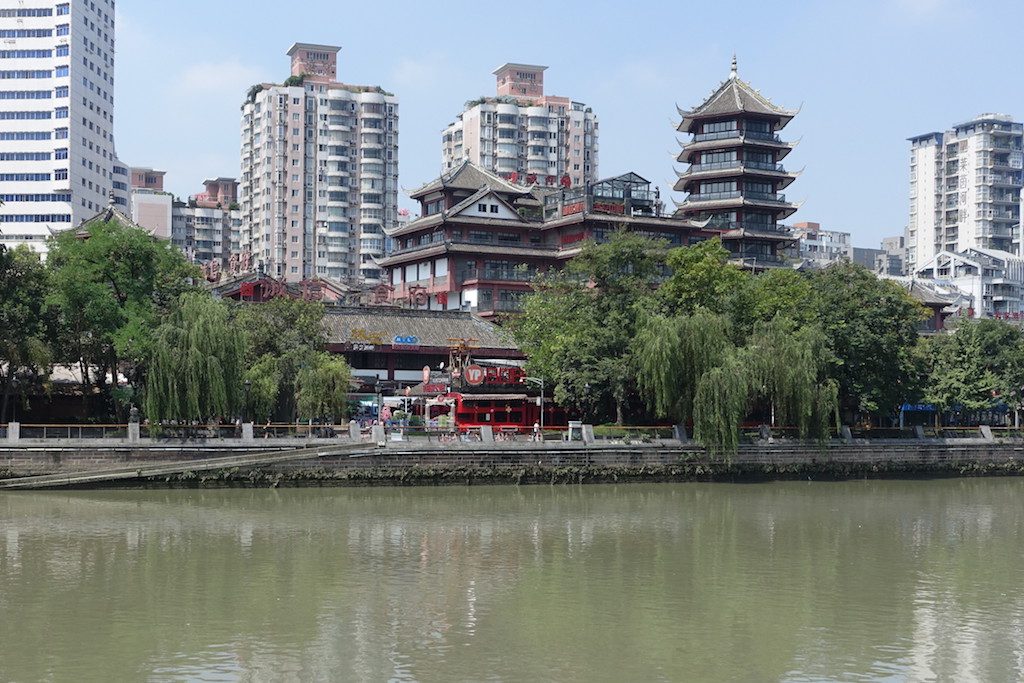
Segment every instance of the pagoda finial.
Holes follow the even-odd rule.
[[[737,58],[734,52],[731,63],[730,79],[734,79],[737,78]]]

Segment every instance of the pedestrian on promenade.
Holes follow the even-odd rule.
[[[538,442],[541,441],[541,435],[539,422],[534,421],[533,430],[533,440]]]

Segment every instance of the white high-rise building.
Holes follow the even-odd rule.
[[[127,211],[127,194],[114,189],[113,93],[114,89],[114,0],[0,0],[0,200],[0,242],[9,246],[25,243],[45,253],[45,240],[54,232],[69,229],[104,209],[113,197]]]
[[[242,107],[240,200],[242,215],[240,250],[250,253],[253,266],[273,277],[293,282],[319,277],[361,285],[379,283],[380,269],[376,262],[385,254],[385,230],[397,222],[398,158],[398,98],[378,86],[352,85],[336,81],[338,47],[297,43],[287,52],[292,61],[291,76],[283,85],[263,84],[252,87]]]
[[[1024,181],[1022,181],[1024,125],[1003,114],[982,114],[943,133],[935,132],[911,138],[910,187],[910,213],[906,236],[907,272],[913,273],[941,252],[961,253],[973,248],[995,250],[1014,255],[1024,255],[1019,198]]]
[[[591,107],[566,97],[544,95],[544,72],[547,66],[507,63],[495,70],[497,95],[467,102],[464,111],[442,132],[442,170],[447,172],[460,166],[465,160],[515,182],[548,186],[576,186],[598,181],[598,120]]]

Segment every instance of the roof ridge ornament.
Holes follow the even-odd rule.
[[[734,52],[731,63],[731,68],[729,76],[730,79],[736,79],[738,76],[737,64],[737,60],[736,53]]]

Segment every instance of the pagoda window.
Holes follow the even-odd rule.
[[[701,183],[699,195],[728,192],[735,192],[737,189],[737,181],[720,181],[716,182]]]
[[[757,120],[749,120],[745,122],[744,128],[748,131],[770,133],[771,131],[771,126],[769,122]]]
[[[702,133],[709,133],[729,131],[737,130],[738,122],[734,120],[725,121],[710,123],[705,123],[702,127]]]
[[[749,180],[744,182],[744,191],[761,194],[774,194],[774,187],[772,183],[758,182]]]
[[[771,214],[757,213],[747,213],[744,217],[744,222],[749,224],[769,226],[774,223],[774,218]]]
[[[726,162],[736,161],[737,157],[736,151],[729,151],[725,152],[719,152],[703,153],[701,156],[701,164],[723,163]]]
[[[745,153],[745,161],[764,164],[769,164],[774,163],[773,153],[767,152],[762,152],[747,150]]]

